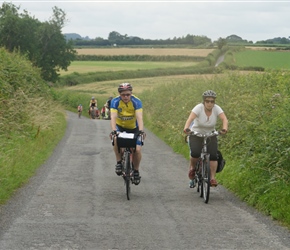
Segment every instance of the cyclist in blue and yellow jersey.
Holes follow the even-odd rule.
[[[112,131],[110,135],[111,139],[118,131],[122,132],[133,133],[144,136],[145,138],[143,119],[143,113],[142,104],[141,100],[132,94],[132,85],[129,83],[121,83],[118,88],[119,96],[111,100],[110,113],[111,111],[111,127]],[[140,162],[142,157],[141,150],[142,143],[137,140],[136,149],[133,155],[134,175],[134,179],[140,180],[139,169]],[[115,140],[114,146],[114,150],[117,162],[115,171],[117,175],[121,175],[122,171],[121,156],[118,149],[117,143]]]

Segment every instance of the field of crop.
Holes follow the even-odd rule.
[[[69,67],[67,71],[60,71],[61,76],[65,75],[70,74],[74,72],[80,73],[97,72],[113,71],[130,70],[150,69],[163,68],[170,68],[183,67],[194,66],[198,63],[194,62],[161,62],[133,61],[135,62],[129,61],[73,61]]]
[[[162,48],[150,48],[152,49],[144,48],[110,48],[106,49],[102,48],[98,49],[99,48],[86,48],[84,49],[76,49],[78,55],[107,55],[105,56],[111,55],[109,56],[116,55],[145,55],[162,56],[166,55],[173,56],[171,55],[192,56],[198,56],[205,57],[215,49],[188,49],[178,48],[174,49]]]
[[[266,69],[285,69],[289,70],[290,68],[290,52],[288,51],[271,51],[263,50],[265,51],[259,50],[244,50],[246,51],[241,51],[234,54],[235,59],[236,61],[236,65],[240,67],[256,66],[263,67]]]

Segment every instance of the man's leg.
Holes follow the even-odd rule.
[[[133,162],[134,168],[135,170],[139,170],[139,167],[142,157],[141,149],[142,147],[138,145],[137,144],[136,149],[133,155]]]
[[[114,146],[113,148],[115,155],[117,163],[115,167],[115,171],[117,175],[121,175],[122,174],[122,170],[121,155],[118,149],[117,142],[117,138],[115,135],[114,140]]]

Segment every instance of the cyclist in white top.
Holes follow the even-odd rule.
[[[188,133],[192,130],[204,134],[212,132],[215,128],[217,122],[217,118],[220,118],[222,121],[222,128],[221,133],[226,134],[228,130],[228,121],[226,116],[220,106],[215,103],[216,98],[216,94],[213,90],[208,90],[203,93],[203,102],[195,106],[192,110],[185,124],[184,128],[184,132]],[[188,175],[190,180],[189,184],[190,188],[194,188],[196,184],[194,179],[195,173],[195,165],[200,155],[202,147],[203,138],[195,136],[190,136],[189,141],[190,153],[191,157],[190,162],[189,171]],[[207,148],[210,155],[210,162],[211,178],[210,182],[211,186],[218,186],[215,176],[217,167],[217,137],[211,137]]]

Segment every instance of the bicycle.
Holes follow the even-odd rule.
[[[140,139],[143,146],[143,138],[140,134],[137,138],[134,133],[119,132],[116,136],[117,136],[117,142],[120,153],[121,151],[122,159],[122,175],[126,189],[126,192],[127,200],[130,200],[131,189],[130,185],[131,183],[137,185],[141,182],[140,181],[141,177],[139,177],[139,180],[135,180],[133,174],[134,168],[133,161],[133,157],[134,151],[136,147],[136,141]],[[113,138],[112,140],[112,144],[114,142]]]
[[[203,141],[201,153],[195,167],[195,180],[197,184],[197,192],[200,192],[200,197],[203,197],[205,203],[208,203],[210,194],[210,176],[211,178],[210,171],[210,155],[207,151],[208,140],[210,137],[217,136],[220,134],[218,131],[212,131],[211,133],[205,134],[200,133],[195,131],[191,131],[189,136],[193,135],[204,138],[203,139]]]

